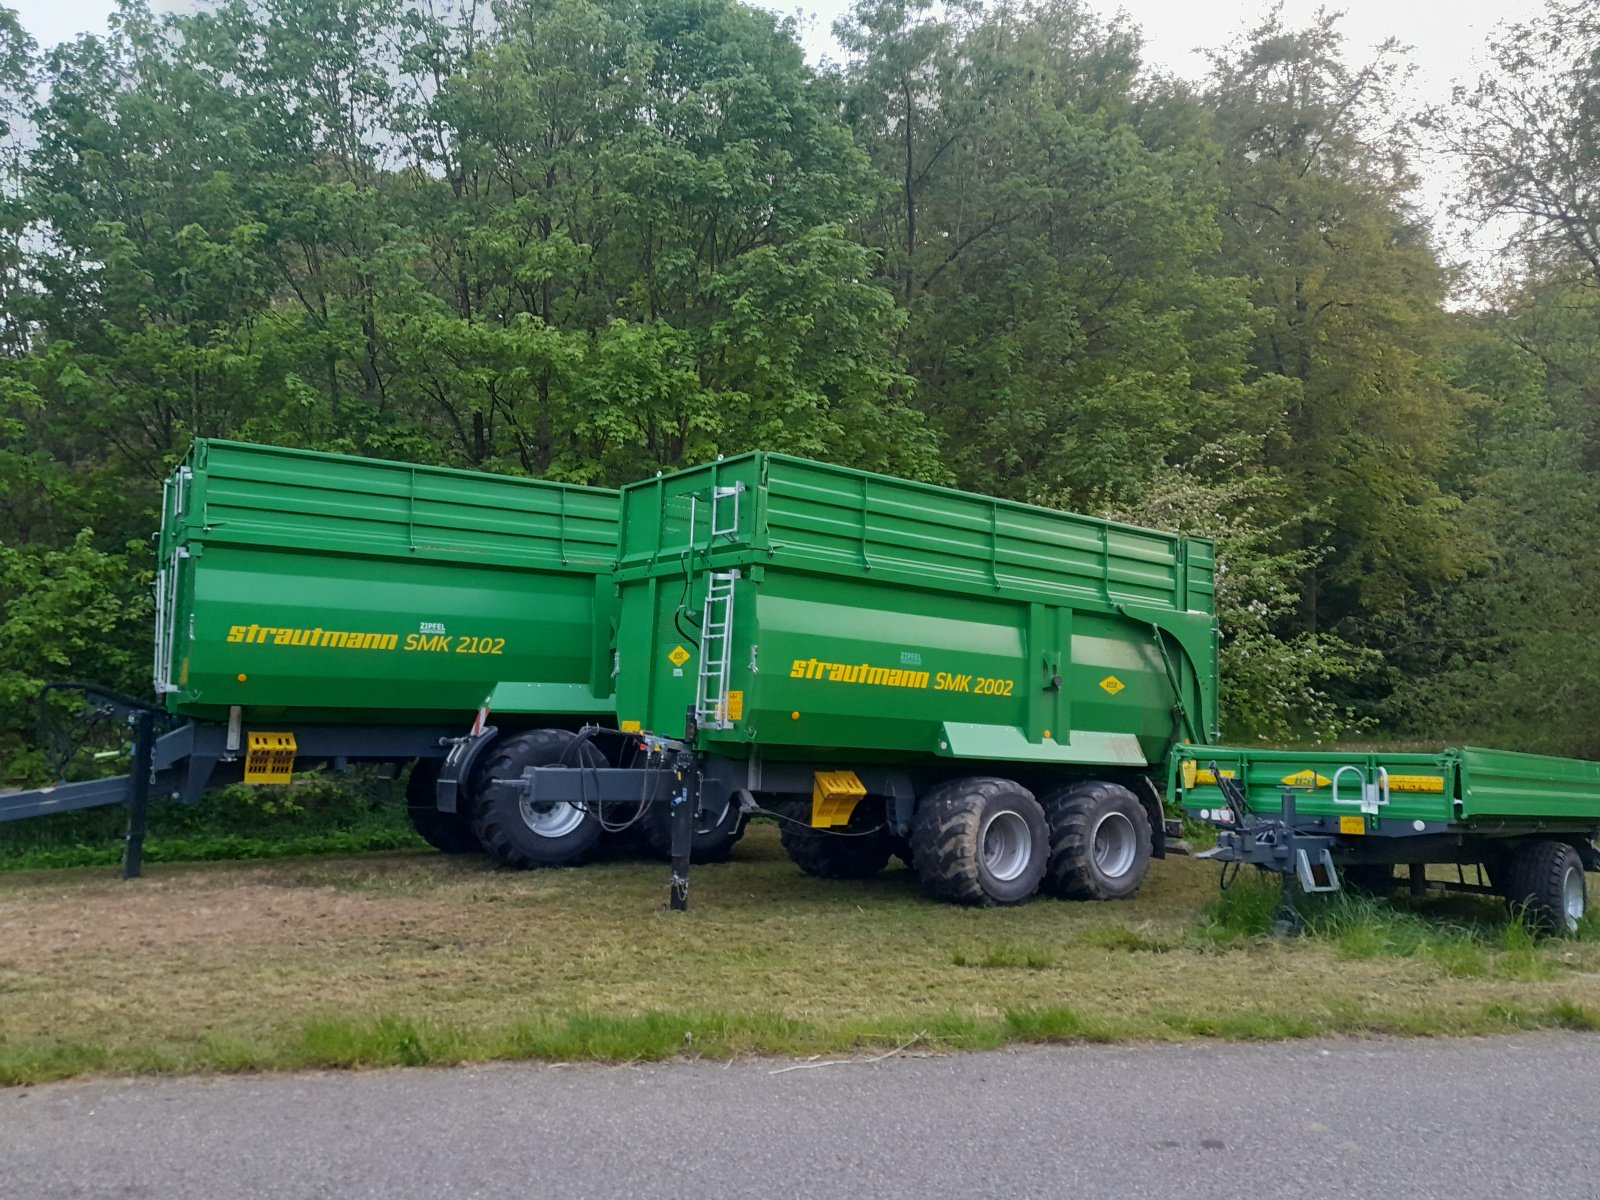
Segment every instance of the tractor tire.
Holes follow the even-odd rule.
[[[1386,899],[1392,896],[1397,882],[1393,864],[1379,863],[1360,863],[1337,867],[1342,889],[1355,896],[1376,899]]]
[[[691,862],[698,864],[726,862],[731,856],[734,847],[745,833],[747,819],[736,798],[729,796],[717,811],[709,811],[703,808],[696,815],[694,833],[691,845]],[[671,805],[654,803],[638,823],[639,836],[650,855],[665,861],[671,857]]]
[[[1127,787],[1104,781],[1082,781],[1062,788],[1046,796],[1044,806],[1049,825],[1049,865],[1042,887],[1047,894],[1060,898],[1086,900],[1116,900],[1132,898],[1143,884],[1151,856],[1151,830],[1148,816],[1138,798]]]
[[[492,747],[488,759],[476,773],[472,825],[485,851],[500,864],[516,869],[575,865],[587,859],[600,842],[602,831],[598,815],[567,803],[532,805],[508,788],[495,786],[493,780],[519,778],[525,768],[536,766],[568,766],[601,767],[607,765],[603,754],[587,741],[575,747],[576,735],[566,730],[542,729],[509,737]]]
[[[778,804],[780,840],[791,861],[805,873],[819,878],[839,880],[860,880],[875,877],[885,868],[893,851],[892,839],[883,824],[880,806],[864,800],[857,805],[848,823],[840,831],[816,829],[810,826],[811,801],[796,799]]]
[[[935,899],[973,906],[1015,905],[1029,900],[1038,889],[1047,867],[1048,839],[1044,811],[1029,791],[1011,780],[977,777],[950,781],[934,787],[918,802],[910,838],[915,868],[925,892]]]
[[[414,831],[433,848],[447,854],[481,853],[483,848],[472,827],[470,817],[463,812],[447,813],[439,810],[436,803],[435,788],[441,764],[439,759],[427,758],[417,760],[409,774],[405,791],[408,815]]]
[[[1502,892],[1513,911],[1520,911],[1534,928],[1544,934],[1569,936],[1577,932],[1586,911],[1586,882],[1582,860],[1576,849],[1567,843],[1554,841],[1536,841],[1520,845],[1508,859],[1504,871],[1496,874],[1505,876]]]

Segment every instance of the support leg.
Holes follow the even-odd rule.
[[[1292,872],[1282,876],[1280,900],[1273,922],[1272,931],[1274,937],[1278,938],[1299,937],[1304,931],[1304,922],[1296,903],[1301,891],[1298,876]]]
[[[699,807],[701,782],[699,767],[693,753],[686,753],[680,759],[680,785],[671,803],[670,820],[671,895],[670,904],[671,911],[686,911],[690,863],[693,840],[695,814]]]
[[[1408,876],[1410,896],[1419,897],[1427,894],[1426,863],[1413,863],[1408,865]]]
[[[126,830],[123,869],[125,879],[139,878],[142,873],[142,857],[147,821],[147,812],[154,764],[154,713],[141,709],[135,716],[135,739],[131,766],[128,821]]]

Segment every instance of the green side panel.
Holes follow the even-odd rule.
[[[1179,699],[1198,730],[1214,728],[1216,691],[1211,549],[1169,535],[775,455],[748,455],[625,488],[618,577],[622,598],[617,715],[661,734],[681,731],[706,657],[703,604],[710,576],[735,570],[732,630],[724,641],[711,637],[712,661],[727,660],[730,729],[702,728],[703,745],[736,757],[755,744],[776,757],[906,760],[950,758],[1136,767],[1163,760],[1173,739],[1187,735],[1173,712]]]
[[[1468,819],[1564,817],[1600,818],[1600,763],[1470,747],[1460,750],[1462,814]]]
[[[514,682],[496,684],[489,696],[492,714],[553,714],[610,716],[616,709],[611,695],[597,696],[593,687],[584,683],[542,683]]]
[[[670,563],[687,550],[766,550],[774,561],[804,563],[808,569],[913,577],[916,583],[979,594],[1021,590],[1039,602],[1099,601],[1181,613],[1214,611],[1214,556],[1210,542],[779,455],[753,454],[650,480],[624,488],[624,527],[618,565],[620,572]],[[735,535],[711,537],[712,487],[742,487]],[[720,500],[718,516],[725,524],[732,518],[728,500]]]
[[[1251,810],[1264,814],[1281,812],[1285,788],[1294,787],[1297,813],[1309,817],[1360,815],[1361,778],[1376,779],[1378,767],[1384,768],[1398,785],[1391,787],[1389,805],[1382,809],[1384,819],[1437,823],[1455,820],[1454,801],[1458,763],[1453,750],[1435,754],[1241,749],[1215,746],[1182,746],[1173,757],[1174,788],[1169,795],[1180,795],[1183,808],[1193,810],[1223,807],[1225,801],[1218,787],[1205,782],[1182,788],[1182,764],[1186,759],[1205,771],[1214,761],[1221,772],[1242,780]]]
[[[1600,763],[1476,748],[1448,748],[1433,754],[1337,751],[1271,751],[1226,747],[1184,746],[1175,754],[1171,774],[1187,811],[1215,808],[1224,804],[1220,789],[1202,778],[1184,788],[1185,760],[1204,772],[1214,761],[1220,771],[1243,780],[1250,808],[1261,813],[1279,813],[1285,788],[1293,786],[1297,811],[1303,816],[1345,816],[1359,813],[1359,782],[1378,779],[1380,767],[1389,777],[1388,803],[1381,808],[1380,819],[1434,823],[1600,821]]]
[[[1088,730],[1071,730],[1063,742],[1052,738],[1033,743],[1020,727],[947,723],[941,729],[939,745],[941,754],[957,758],[1091,765],[1115,765],[1136,768],[1146,767],[1149,761],[1136,735]]]
[[[521,699],[548,698],[551,714],[610,711],[610,634],[616,601],[607,577],[615,547],[619,501],[616,493],[524,479],[226,442],[199,441],[169,486],[163,531],[156,676],[171,712],[220,719],[236,704],[251,721],[454,721],[475,710],[500,680],[545,687]]]

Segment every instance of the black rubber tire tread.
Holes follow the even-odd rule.
[[[440,759],[424,758],[416,761],[408,776],[406,787],[407,812],[413,828],[418,835],[433,848],[447,854],[481,853],[483,848],[472,827],[469,815],[460,812],[446,813],[437,809],[435,788],[441,764]]]
[[[1584,879],[1584,867],[1578,851],[1568,843],[1547,840],[1523,843],[1509,856],[1504,872],[1503,895],[1513,910],[1521,910],[1534,928],[1547,935],[1569,935],[1564,908],[1563,885],[1569,871],[1574,870]]]
[[[1148,871],[1151,852],[1150,822],[1142,804],[1132,791],[1114,782],[1091,780],[1068,785],[1044,797],[1044,807],[1049,826],[1049,864],[1041,890],[1062,899],[1087,900],[1125,900],[1137,894]],[[1091,832],[1099,815],[1113,809],[1124,814],[1133,825],[1140,844],[1133,864],[1121,879],[1113,880],[1104,875],[1094,863]]]
[[[987,777],[972,777],[937,784],[918,800],[910,840],[915,868],[925,892],[935,899],[971,906],[998,906],[1025,903],[1037,891],[1045,870],[1048,852],[1047,828],[1043,809],[1028,790],[1012,780]],[[984,867],[978,839],[985,815],[1000,808],[1021,812],[1033,833],[1034,853],[1027,870],[1014,881],[995,881]]]
[[[1356,896],[1378,899],[1387,899],[1392,895],[1397,885],[1394,864],[1374,863],[1358,863],[1337,867],[1342,889]]]
[[[486,786],[489,779],[518,777],[526,767],[562,764],[601,767],[607,765],[603,754],[590,743],[574,751],[575,734],[561,729],[543,729],[515,735],[497,743],[476,773],[472,824],[483,849],[500,864],[515,869],[578,865],[593,853],[600,842],[602,831],[597,815],[590,812],[573,832],[556,839],[538,837],[527,827],[514,794]]]
[[[691,862],[701,864],[727,862],[732,855],[734,847],[744,835],[748,821],[736,798],[730,798],[720,821],[709,829],[697,825],[691,845]],[[669,861],[671,852],[671,805],[655,803],[637,824],[640,839],[649,853],[662,861]]]
[[[893,852],[893,840],[887,829],[882,827],[883,815],[880,805],[867,801],[859,803],[842,833],[815,829],[809,825],[812,805],[809,799],[794,798],[772,806],[784,819],[779,820],[780,840],[791,861],[803,872],[818,878],[841,880],[860,880],[875,877],[885,868]]]

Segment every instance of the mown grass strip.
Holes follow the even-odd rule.
[[[626,1016],[579,1012],[489,1028],[463,1025],[423,1016],[320,1017],[259,1041],[216,1038],[182,1049],[72,1043],[0,1046],[0,1086],[34,1085],[90,1074],[247,1073],[277,1071],[461,1065],[497,1061],[617,1063],[848,1053],[871,1054],[913,1045],[915,1053],[972,1051],[1023,1045],[1212,1040],[1258,1042],[1333,1036],[1469,1036],[1557,1030],[1600,1032],[1600,1008],[1565,999],[1541,1007],[1490,1003],[1420,1021],[1415,1014],[1340,1003],[1310,1014],[1260,1010],[1205,1017],[1169,1011],[1142,1018],[1084,1012],[1069,1006],[1019,1008],[990,1019],[951,1013],[935,1019],[854,1025],[798,1021],[777,1013],[655,1013]]]

